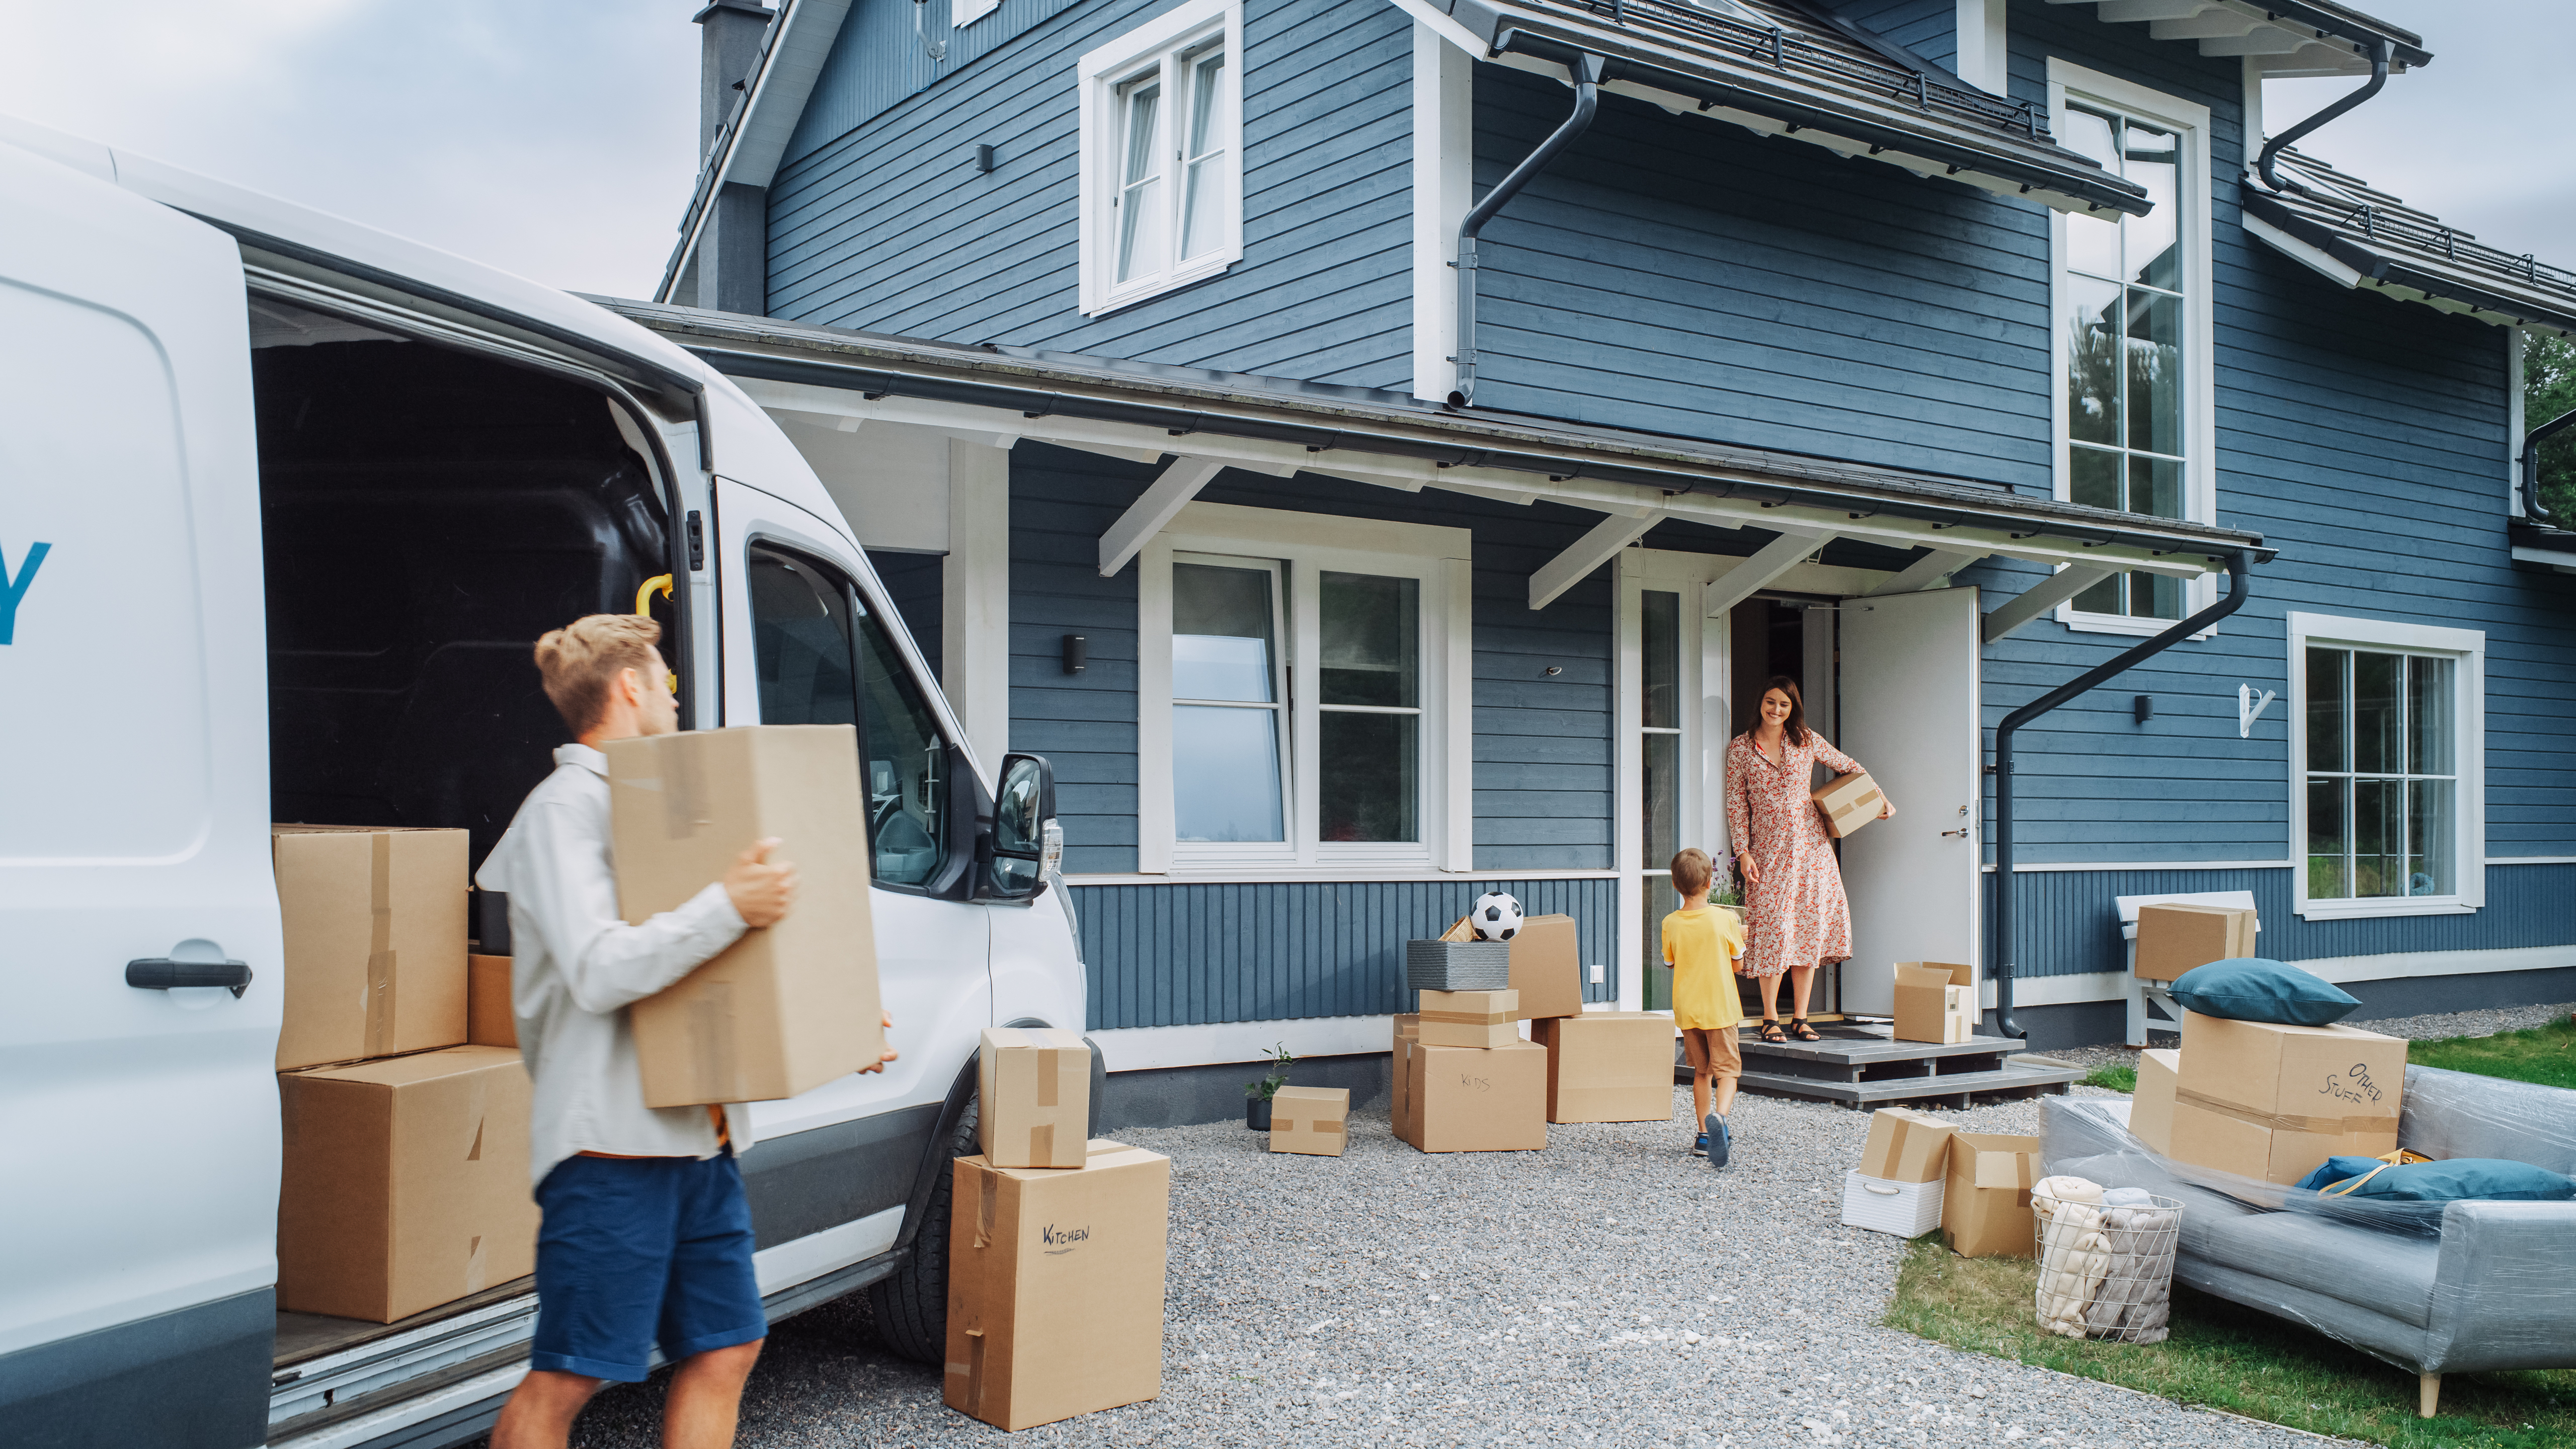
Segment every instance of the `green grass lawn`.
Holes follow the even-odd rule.
[[[2119,1064],[2106,1064],[2095,1068],[2082,1081],[2082,1085],[2105,1088],[2126,1093],[2134,1093],[2136,1086],[2136,1069],[2133,1065]]]
[[[2411,1064],[2482,1074],[2576,1090],[2576,1020],[2561,1019],[2542,1027],[2484,1037],[2461,1037],[2410,1043],[2408,1058]]]
[[[1959,1349],[2014,1360],[2309,1431],[2411,1449],[2538,1449],[2576,1445],[2576,1370],[2446,1375],[2439,1418],[2416,1418],[2417,1377],[2314,1332],[2176,1285],[2170,1338],[2149,1347],[2069,1339],[2043,1333],[2034,1322],[2035,1264],[2023,1258],[1960,1259],[1949,1252],[1935,1233],[1910,1244],[1886,1324]]]

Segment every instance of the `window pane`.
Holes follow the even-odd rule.
[[[2415,656],[2407,660],[2408,703],[2407,712],[2408,771],[2415,774],[2444,775],[2455,774],[2453,735],[2453,660]]]
[[[2063,326],[2066,334],[2069,435],[2075,441],[2117,445],[2121,437],[2119,394],[2122,359],[2122,289],[2114,284],[2070,276],[2067,287],[2067,311]]]
[[[2129,460],[2129,484],[2126,501],[2129,511],[2167,518],[2183,517],[2183,471],[2181,463],[2175,460],[2132,456]]]
[[[1643,810],[1643,862],[1651,868],[1665,868],[1677,849],[1677,808],[1679,789],[1679,734],[1650,734],[1643,737],[1644,783]]]
[[[1175,707],[1172,736],[1177,838],[1192,842],[1284,840],[1276,709],[1185,705]]]
[[[1648,728],[1679,728],[1678,675],[1679,593],[1664,591],[1643,591],[1641,595],[1641,620],[1642,724]]]
[[[765,724],[855,724],[857,692],[853,684],[850,622],[842,585],[816,568],[757,547],[749,553],[749,582],[760,720]]]
[[[1172,570],[1173,663],[1172,690],[1175,699],[1275,702],[1273,575],[1269,570],[1175,563]]]
[[[2106,216],[2077,213],[2067,215],[2068,265],[2072,270],[2107,279],[2121,278],[2121,221],[2117,214]],[[2122,170],[2111,119],[2091,112],[2071,109],[2057,140],[2100,163],[2115,176]]]
[[[2456,892],[2453,843],[2457,837],[2453,809],[2455,783],[2447,780],[2421,780],[2408,782],[2408,849],[2411,867],[2408,895],[2449,895]]]
[[[2181,580],[2140,572],[2127,575],[2129,587],[2129,612],[2132,617],[2177,620],[2183,615],[2183,586]]]
[[[2404,812],[2405,790],[2404,782],[2356,779],[2352,784],[2352,810],[2354,896],[2362,898],[2405,895],[2406,891]]]
[[[2353,651],[2353,767],[2355,773],[2402,773],[2404,756],[2401,746],[2402,722],[2400,695],[2404,656]]]
[[[1217,121],[1223,71],[1223,57],[1221,51],[1195,61],[1192,71],[1192,91],[1182,213],[1180,257],[1187,260],[1214,249],[1220,230],[1217,220],[1225,199],[1218,194],[1221,181],[1215,146],[1224,134]]]
[[[2128,444],[2135,449],[2176,455],[2182,452],[2181,401],[2181,302],[2177,298],[2141,291],[2128,293],[2126,365]]]
[[[2351,894],[2346,868],[2346,781],[2336,779],[2310,780],[2307,791],[2308,898],[2313,899],[2345,899]]]
[[[1219,133],[1214,124],[1223,69],[1223,53],[1217,50],[1193,61],[1191,109],[1187,154],[1193,159],[1211,151],[1211,142]]]
[[[1418,716],[1326,711],[1319,716],[1319,834],[1322,841],[1407,842],[1418,841]]]
[[[1681,898],[1673,891],[1667,870],[1645,873],[1643,881],[1640,938],[1643,943],[1641,958],[1644,964],[1642,999],[1646,1010],[1670,1010],[1672,970],[1663,963],[1661,952],[1661,923],[1665,915],[1680,908]],[[1608,983],[1614,997],[1617,983]]]
[[[2070,501],[2088,506],[2117,510],[2124,508],[2125,502],[2121,484],[2122,454],[2078,445],[2070,448]]]
[[[864,717],[862,736],[876,873],[879,880],[897,884],[926,884],[937,874],[948,858],[946,745],[924,694],[909,673],[880,619],[862,614],[859,632]]]
[[[1164,203],[1160,194],[1159,83],[1145,83],[1130,90],[1126,96],[1122,186],[1119,198],[1119,262],[1115,276],[1122,282],[1164,270],[1165,219],[1161,214]]]
[[[1419,582],[1414,579],[1326,571],[1319,579],[1319,696],[1323,704],[1419,707]]]
[[[2315,771],[2339,772],[2348,769],[2346,750],[2346,699],[2350,651],[2312,647],[2306,650],[2307,689],[2308,768]]]
[[[2175,134],[2137,121],[2126,121],[2121,126],[2126,178],[2144,186],[2154,207],[2146,217],[2127,216],[2122,220],[2128,280],[2168,289],[2180,288],[2179,257],[2176,245],[2178,214],[2176,182],[2179,140]]]

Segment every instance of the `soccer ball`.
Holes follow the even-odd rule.
[[[1475,902],[1470,918],[1475,937],[1488,941],[1507,941],[1513,938],[1523,925],[1524,911],[1517,899],[1508,893],[1492,892],[1480,896]]]

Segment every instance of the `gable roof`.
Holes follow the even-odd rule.
[[[667,301],[686,273],[713,199],[725,184],[769,186],[849,10],[851,0],[779,0],[780,14],[769,26],[742,96],[709,145],[679,228],[681,234],[654,295]]]
[[[2533,253],[2516,256],[2486,244],[2356,177],[2290,148],[2283,150],[2276,168],[2292,185],[2278,194],[2247,177],[2242,198],[2246,229],[2258,239],[2343,286],[2368,289],[2492,323],[2576,335],[2576,273],[2539,263]]]

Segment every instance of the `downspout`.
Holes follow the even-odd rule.
[[[2015,877],[2014,873],[2013,736],[2021,727],[2239,610],[2250,595],[2251,551],[2237,549],[2229,558],[2230,589],[2226,597],[2007,715],[1996,729],[1994,752],[1996,821],[1994,829],[1996,884],[1991,936],[1995,961],[1997,1030],[2004,1036],[2019,1039],[2028,1035],[2014,1018],[2014,984],[2017,967],[2014,944]]]
[[[1477,248],[1480,230],[1567,145],[1589,128],[1598,108],[1598,89],[1607,63],[1602,56],[1583,52],[1573,67],[1576,97],[1571,115],[1472,209],[1462,223],[1456,247],[1457,313],[1456,384],[1447,401],[1454,408],[1471,404],[1477,375],[1477,354],[1474,337],[1477,293]]]
[[[2372,75],[2364,86],[2319,111],[2264,144],[2255,168],[2265,184],[2276,193],[2286,190],[2307,194],[2307,189],[2294,182],[2285,183],[2277,177],[2274,168],[2278,152],[2370,99],[2384,87],[2390,73],[2391,45],[2385,38],[2372,42]]]
[[[2541,425],[2526,436],[2522,447],[2520,487],[2525,518],[2538,523],[2555,525],[2550,514],[2541,506],[2539,495],[2539,453],[2541,445],[2554,435],[2576,424],[2576,411],[2571,411]]]

